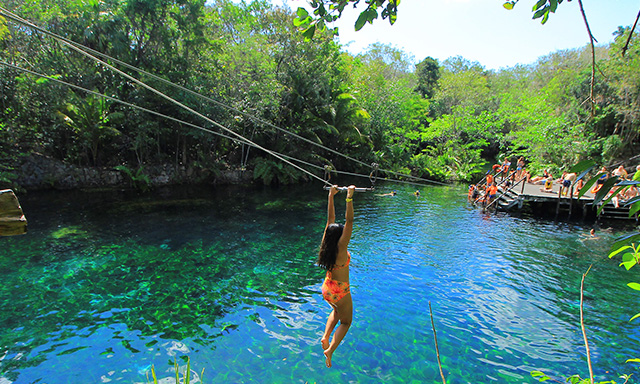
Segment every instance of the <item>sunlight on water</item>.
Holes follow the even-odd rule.
[[[410,188],[395,184],[396,198],[359,193],[355,198],[356,218],[352,243],[351,283],[354,302],[354,324],[334,357],[334,369],[325,369],[319,342],[329,310],[319,293],[324,273],[313,265],[326,218],[326,191],[308,186],[275,190],[258,188],[174,189],[141,196],[135,193],[32,193],[20,198],[29,222],[28,235],[0,239],[0,271],[3,281],[0,299],[0,383],[102,383],[113,382],[144,383],[152,364],[161,377],[174,377],[174,360],[184,369],[188,356],[194,373],[206,383],[434,382],[440,381],[429,311],[432,303],[444,372],[452,383],[511,383],[534,382],[529,372],[537,368],[560,379],[576,373],[588,376],[579,324],[579,287],[582,274],[593,264],[586,283],[585,308],[595,373],[599,379],[616,379],[620,373],[638,373],[637,365],[623,363],[640,351],[640,328],[627,320],[637,312],[637,297],[626,285],[634,277],[605,256],[616,233],[600,231],[600,240],[584,240],[590,225],[558,223],[481,212],[468,206],[463,187],[427,187],[417,199]],[[337,199],[337,218],[343,218],[344,203]]]

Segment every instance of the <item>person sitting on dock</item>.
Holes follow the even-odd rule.
[[[551,175],[549,171],[546,168],[543,172],[543,175],[541,176],[530,177],[527,181],[528,183],[535,184],[543,184],[547,178]]]
[[[574,196],[580,195],[579,194],[581,189],[583,188],[584,184],[584,179],[579,179],[581,180],[578,180],[575,186],[574,192]]]
[[[617,194],[611,198],[611,202],[613,203],[616,208],[620,208],[620,204],[625,202],[634,197],[638,196],[638,191],[636,185],[625,187],[625,188]],[[609,192],[612,196],[617,190],[621,188],[620,186],[616,186]]]
[[[618,176],[621,180],[625,180],[628,178],[628,174],[626,170],[623,165],[621,165],[616,169],[612,172],[613,177],[614,176]]]
[[[545,180],[544,187],[539,189],[542,192],[546,192],[553,193],[553,182],[554,182],[553,178],[551,174],[549,174],[547,178]]]

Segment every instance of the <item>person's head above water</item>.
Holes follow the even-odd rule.
[[[338,243],[343,233],[344,225],[337,223],[332,223],[327,226],[320,248],[317,263],[319,266],[327,270],[331,270],[335,264],[338,252]]]

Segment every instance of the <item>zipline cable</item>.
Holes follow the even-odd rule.
[[[253,146],[253,143],[245,141],[242,139],[232,137],[224,134],[177,118],[160,113],[156,111],[127,102],[71,83],[49,76],[12,64],[0,60],[0,64],[13,69],[49,80],[68,87],[99,97],[136,109],[140,110],[144,112],[194,128],[240,143]],[[294,161],[309,167],[324,171],[325,167],[304,161],[291,156],[272,151],[272,152],[281,156],[289,160]],[[370,178],[370,175],[366,175],[336,170],[331,171],[340,174],[364,178]],[[383,180],[402,183],[407,183],[416,185],[427,186],[424,184],[415,183],[399,180],[383,178]]]
[[[68,43],[61,39],[53,38],[63,43],[80,54],[84,55],[121,75],[157,95],[176,105],[214,125],[227,132],[240,138],[256,147],[301,171],[316,179],[321,181],[326,184],[331,184],[324,180],[320,177],[293,163],[273,152],[245,138],[241,135],[227,128],[221,124],[200,113],[154,88],[113,66],[83,50],[74,46],[73,44]],[[0,15],[5,11],[1,8],[1,9]]]
[[[81,50],[90,52],[96,55],[114,62],[164,83],[177,88],[181,90],[197,97],[202,98],[217,105],[242,115],[253,120],[295,137],[308,143],[367,167],[371,166],[362,161],[349,156],[299,135],[277,126],[270,122],[228,105],[172,82],[103,53],[46,30],[1,7],[0,8],[0,14],[14,21],[35,29],[60,41],[64,42],[68,45],[77,48]],[[443,185],[449,184],[396,172],[391,170],[379,169],[379,171],[398,176],[428,183]]]

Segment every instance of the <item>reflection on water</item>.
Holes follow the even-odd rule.
[[[131,193],[34,193],[20,198],[30,224],[27,236],[0,238],[0,372],[0,382],[32,383],[143,382],[151,364],[164,376],[172,376],[174,358],[182,367],[190,356],[194,373],[205,369],[204,382],[431,382],[439,378],[428,304],[432,303],[444,370],[450,382],[533,382],[528,372],[537,369],[562,377],[577,373],[588,375],[579,324],[579,284],[583,273],[593,264],[586,283],[585,310],[595,372],[599,379],[614,379],[618,374],[638,372],[635,366],[623,363],[640,351],[640,330],[627,320],[637,312],[636,300],[625,284],[634,277],[605,256],[614,233],[601,232],[599,240],[583,240],[590,227],[520,218],[502,214],[488,215],[468,207],[463,189],[456,187],[427,187],[417,199],[412,189],[397,185],[398,197],[357,194],[351,272],[355,324],[334,358],[334,369],[324,369],[319,341],[329,309],[319,294],[323,273],[313,265],[326,216],[326,192],[311,185],[277,190],[233,187],[210,189],[173,189],[142,195]],[[337,199],[337,218],[342,218],[344,205]]]

